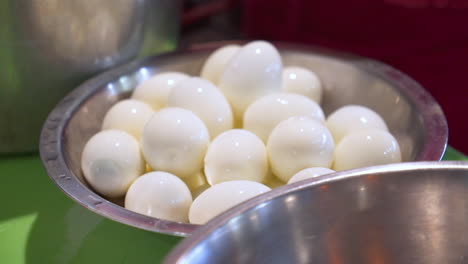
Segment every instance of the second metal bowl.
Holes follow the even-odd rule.
[[[129,97],[132,90],[141,82],[155,73],[163,71],[179,71],[197,76],[204,61],[212,51],[223,45],[232,43],[223,42],[203,45],[189,50],[152,57],[142,61],[137,61],[115,69],[98,76],[84,83],[63,99],[50,114],[44,125],[41,136],[40,151],[43,163],[50,177],[67,195],[90,210],[113,220],[126,224],[151,231],[184,236],[195,230],[199,226],[152,218],[127,210],[120,205],[122,201],[110,201],[100,196],[89,187],[82,174],[80,166],[81,153],[88,139],[100,130],[103,118],[108,109],[119,100]],[[321,104],[326,115],[345,104],[360,104],[375,110],[384,118],[391,132],[397,139],[400,145],[403,161],[428,160],[439,160],[443,155],[447,141],[447,124],[441,108],[427,92],[417,83],[406,75],[382,63],[360,57],[318,48],[280,43],[274,43],[281,53],[284,64],[302,66],[313,70],[318,74],[324,85],[324,96]]]
[[[213,219],[179,244],[167,258],[165,263],[217,264],[232,263],[280,264],[285,263],[345,263],[349,264],[404,263],[413,264],[468,263],[468,239],[465,233],[468,229],[468,162],[420,162],[387,165],[360,170],[340,172],[278,188],[244,203]]]

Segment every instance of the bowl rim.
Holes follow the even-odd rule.
[[[111,220],[149,231],[179,236],[187,236],[197,229],[199,225],[168,221],[151,217],[133,212],[111,202],[92,191],[80,181],[68,167],[63,150],[63,141],[64,132],[71,118],[85,100],[98,92],[100,88],[126,74],[134,72],[140,68],[153,65],[155,61],[163,62],[174,56],[188,55],[195,52],[209,52],[228,44],[246,44],[246,40],[238,41],[223,41],[202,43],[185,49],[132,61],[128,63],[100,74],[86,81],[73,90],[62,99],[49,114],[43,126],[40,137],[40,156],[47,173],[53,182],[68,196],[82,206],[94,212]],[[416,156],[415,161],[435,161],[441,159],[447,145],[448,131],[446,119],[440,106],[429,93],[418,83],[405,74],[381,62],[343,52],[315,46],[272,41],[271,43],[280,50],[288,50],[301,51],[344,60],[348,63],[398,85],[399,92],[405,95],[415,106],[422,115],[423,122],[427,129],[424,136],[425,142],[431,142],[431,144],[424,144],[420,153]]]
[[[375,166],[344,171],[336,172],[286,185],[277,188],[269,192],[260,195],[246,201],[232,208],[217,216],[196,230],[188,237],[180,242],[165,258],[163,263],[179,263],[187,254],[204,240],[208,235],[222,227],[235,218],[247,212],[256,208],[264,206],[268,202],[277,198],[296,192],[335,182],[357,177],[363,177],[371,175],[393,174],[397,173],[433,170],[437,171],[450,169],[464,171],[468,171],[468,161],[443,161],[439,162],[429,161],[421,161],[417,162],[408,162]]]

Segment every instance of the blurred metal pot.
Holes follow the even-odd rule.
[[[25,152],[37,150],[40,129],[49,111],[62,97],[81,82],[100,71],[138,57],[175,49],[179,28],[179,20],[180,2],[172,0],[89,0],[85,1],[67,0],[0,0],[0,153]]]

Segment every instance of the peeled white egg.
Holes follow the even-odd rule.
[[[363,167],[377,165],[401,162],[401,154],[399,145],[396,139],[387,131],[376,129],[370,129],[366,130],[361,130],[353,132],[343,137],[336,147],[335,152],[334,170],[338,171]]]
[[[199,195],[193,202],[189,212],[189,219],[191,224],[204,224],[214,217],[240,203],[271,190],[271,189],[264,185],[263,184],[251,181],[230,181],[217,184],[209,188]]]
[[[164,108],[154,114],[144,127],[141,140],[143,153],[146,160],[151,167],[155,170],[168,172],[182,178],[190,176],[200,171],[203,166],[203,159],[209,144],[209,133],[203,122],[192,112],[188,110],[180,108]]]
[[[176,72],[166,72],[157,74],[146,80],[136,87],[132,95],[132,98],[137,100],[142,101],[148,104],[155,110],[163,108],[167,106],[167,99],[172,88],[180,81],[185,79],[189,77],[188,75],[182,73]]]
[[[264,180],[267,175],[268,167],[268,162],[266,150],[264,143],[254,134],[246,130],[240,129],[233,129],[222,133],[211,142],[204,160],[205,163],[204,170],[208,184],[213,185],[222,182],[236,180],[247,180],[260,182]]]
[[[140,151],[139,143],[134,137],[122,131],[116,130],[105,130],[94,135],[86,144],[82,154],[81,165],[84,176],[88,183],[99,193],[105,196],[112,197],[118,197],[124,195],[132,182],[138,177],[144,173],[145,169],[145,163]]]
[[[294,176],[289,179],[288,184],[289,184],[304,180],[317,177],[322,175],[331,173],[335,172],[335,171],[328,168],[318,167],[311,167],[313,168],[308,168],[300,171],[294,175]]]
[[[168,104],[169,107],[178,107],[190,110],[200,117],[207,127],[212,139],[222,132],[231,129],[233,126],[233,117],[230,105],[222,93],[210,82],[201,78],[193,77],[180,81],[179,84],[174,87],[169,95]]]
[[[200,77],[208,80],[215,84],[218,84],[220,77],[224,71],[226,66],[230,60],[240,49],[240,45],[226,45],[214,51],[208,58],[205,62],[201,71]]]
[[[152,108],[148,105],[140,101],[131,99],[127,99],[119,102],[112,106],[106,114],[102,126],[102,130],[113,129],[121,130],[130,134],[139,140],[144,126],[150,118],[154,112]]]
[[[275,175],[285,182],[286,182],[295,174],[303,169],[311,167],[330,167],[333,161],[334,142],[332,137],[325,125],[313,118],[307,117],[292,117],[279,123],[272,131],[267,143],[267,149],[272,170]]]
[[[219,83],[219,87],[231,104],[235,118],[242,119],[245,109],[255,100],[267,94],[280,91],[281,87],[282,67],[282,63],[280,55],[274,46],[267,42],[263,41],[255,41],[247,44],[240,49],[232,58],[226,67],[224,72],[221,76]]]
[[[270,134],[274,127],[284,120],[294,116],[309,116],[324,122],[324,114],[321,108],[317,103],[306,97],[298,94],[288,93],[276,93],[267,95],[253,102],[245,111],[243,120],[244,128],[254,133],[258,136],[265,142],[267,141]]]
[[[290,67],[285,67],[283,71],[282,82],[282,90],[286,92],[295,93],[303,95],[320,104],[322,96],[322,85],[320,80],[317,75],[313,72],[303,67],[292,66]]]
[[[179,222],[188,222],[188,213],[193,200],[189,189],[183,181],[173,174],[158,171],[145,174],[135,180],[129,188],[125,198],[125,208],[138,213],[162,219]]]
[[[326,121],[326,124],[333,136],[336,143],[338,144],[341,139],[348,134],[355,131],[365,129],[373,128],[388,131],[387,127],[384,120],[374,111],[366,107],[357,105],[348,105],[340,108],[335,111],[329,115]]]

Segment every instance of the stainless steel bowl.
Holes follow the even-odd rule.
[[[168,51],[175,48],[179,30],[179,18],[180,2],[176,0],[110,0],[88,1],[64,0],[1,0],[0,6],[0,154],[19,152],[37,151],[39,134],[44,120],[57,102],[70,91],[82,82],[99,72],[129,61],[135,58]]]
[[[468,238],[465,233],[468,229],[468,162],[421,162],[418,163],[395,164],[330,174],[326,176],[281,187],[244,203],[217,217],[196,231],[177,246],[166,259],[165,264],[178,263],[260,263],[345,263],[349,264],[402,263],[420,264],[437,263],[468,263]]]
[[[162,71],[180,71],[197,76],[205,59],[215,48],[228,43],[224,42],[203,45],[187,50],[137,61],[115,69],[91,79],[77,88],[62,100],[50,114],[43,127],[40,146],[41,158],[50,177],[66,194],[87,208],[110,219],[140,228],[153,231],[184,236],[196,229],[196,225],[172,222],[141,215],[127,210],[118,205],[122,201],[109,201],[95,193],[84,180],[80,167],[81,152],[88,139],[100,130],[102,120],[107,110],[118,100],[128,97],[134,87],[152,74]],[[403,159],[407,161],[420,160],[439,160],[444,152],[447,140],[447,124],[441,109],[431,96],[417,83],[404,74],[386,65],[372,60],[318,48],[299,46],[281,43],[275,43],[282,53],[285,65],[301,65],[309,68],[318,73],[324,83],[323,107],[326,114],[345,104],[360,104],[370,107],[382,115],[391,131],[400,143]]]

